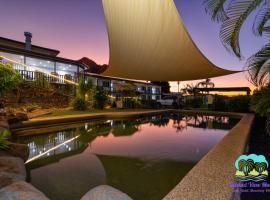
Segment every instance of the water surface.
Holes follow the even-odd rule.
[[[55,200],[61,199],[70,200],[75,200],[79,199],[88,191],[92,188],[102,184],[106,184],[116,188],[126,193],[135,200],[159,200],[163,198],[185,175],[207,152],[227,134],[228,130],[232,128],[238,121],[237,119],[225,117],[203,116],[186,116],[179,114],[169,114],[127,119],[115,119],[103,121],[97,121],[71,125],[67,130],[64,126],[57,128],[48,128],[46,134],[35,136],[20,137],[17,141],[27,144],[30,148],[30,156],[27,164],[28,180],[35,186],[46,194],[50,199]]]

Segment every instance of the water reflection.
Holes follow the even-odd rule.
[[[57,127],[50,127],[47,129],[48,133],[43,135],[30,136],[18,138],[18,142],[24,143],[28,145],[30,149],[30,161],[27,165],[28,181],[41,190],[52,200],[57,199],[73,200],[79,199],[90,189],[101,184],[107,184],[119,189],[129,195],[134,199],[156,200],[160,199],[173,188],[194,165],[200,159],[219,141],[224,137],[228,129],[232,128],[239,120],[226,117],[204,116],[189,116],[178,114],[148,116],[129,119],[118,119],[88,122],[88,123],[69,125],[68,129],[60,128],[61,131],[57,131]]]
[[[197,115],[193,116],[189,116],[178,114],[173,114],[169,115],[162,115],[148,116],[126,120],[127,119],[101,121],[86,123],[83,125],[74,125],[74,128],[70,128],[66,130],[57,132],[52,132],[45,135],[41,135],[22,137],[17,139],[18,142],[28,144],[30,151],[29,159],[40,155],[44,155],[42,157],[52,156],[75,150],[86,148],[89,142],[90,145],[97,137],[105,137],[111,134],[115,137],[130,136],[141,131],[143,125],[147,124],[149,126],[143,128],[148,129],[151,127],[162,127],[171,128],[177,133],[184,132],[188,133],[188,128],[197,128],[210,129],[227,130],[231,129],[238,121],[238,119],[221,116],[203,116]],[[51,130],[48,127],[48,132]],[[172,124],[169,123],[171,119]]]

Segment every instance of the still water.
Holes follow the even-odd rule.
[[[28,177],[28,181],[47,195],[51,200],[78,200],[88,191],[92,188],[99,185],[106,184],[118,189],[127,194],[135,200],[161,200],[185,175],[215,144],[219,142],[238,121],[238,119],[225,117],[203,116],[189,116],[178,114],[167,114],[128,119],[116,119],[69,125],[46,128],[43,135],[27,136],[17,138],[18,142],[27,144],[30,149],[30,156],[27,165]]]

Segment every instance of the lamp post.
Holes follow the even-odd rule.
[[[180,86],[180,81],[177,81],[178,87],[178,95],[180,93],[180,89],[179,84]]]

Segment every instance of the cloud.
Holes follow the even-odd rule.
[[[268,163],[265,157],[266,156],[261,155],[251,154],[248,155],[243,155],[239,156],[237,160],[235,162],[235,166],[237,170],[239,170],[238,166],[238,162],[243,159],[244,160],[252,159],[254,162],[265,162],[267,165],[268,168]]]

